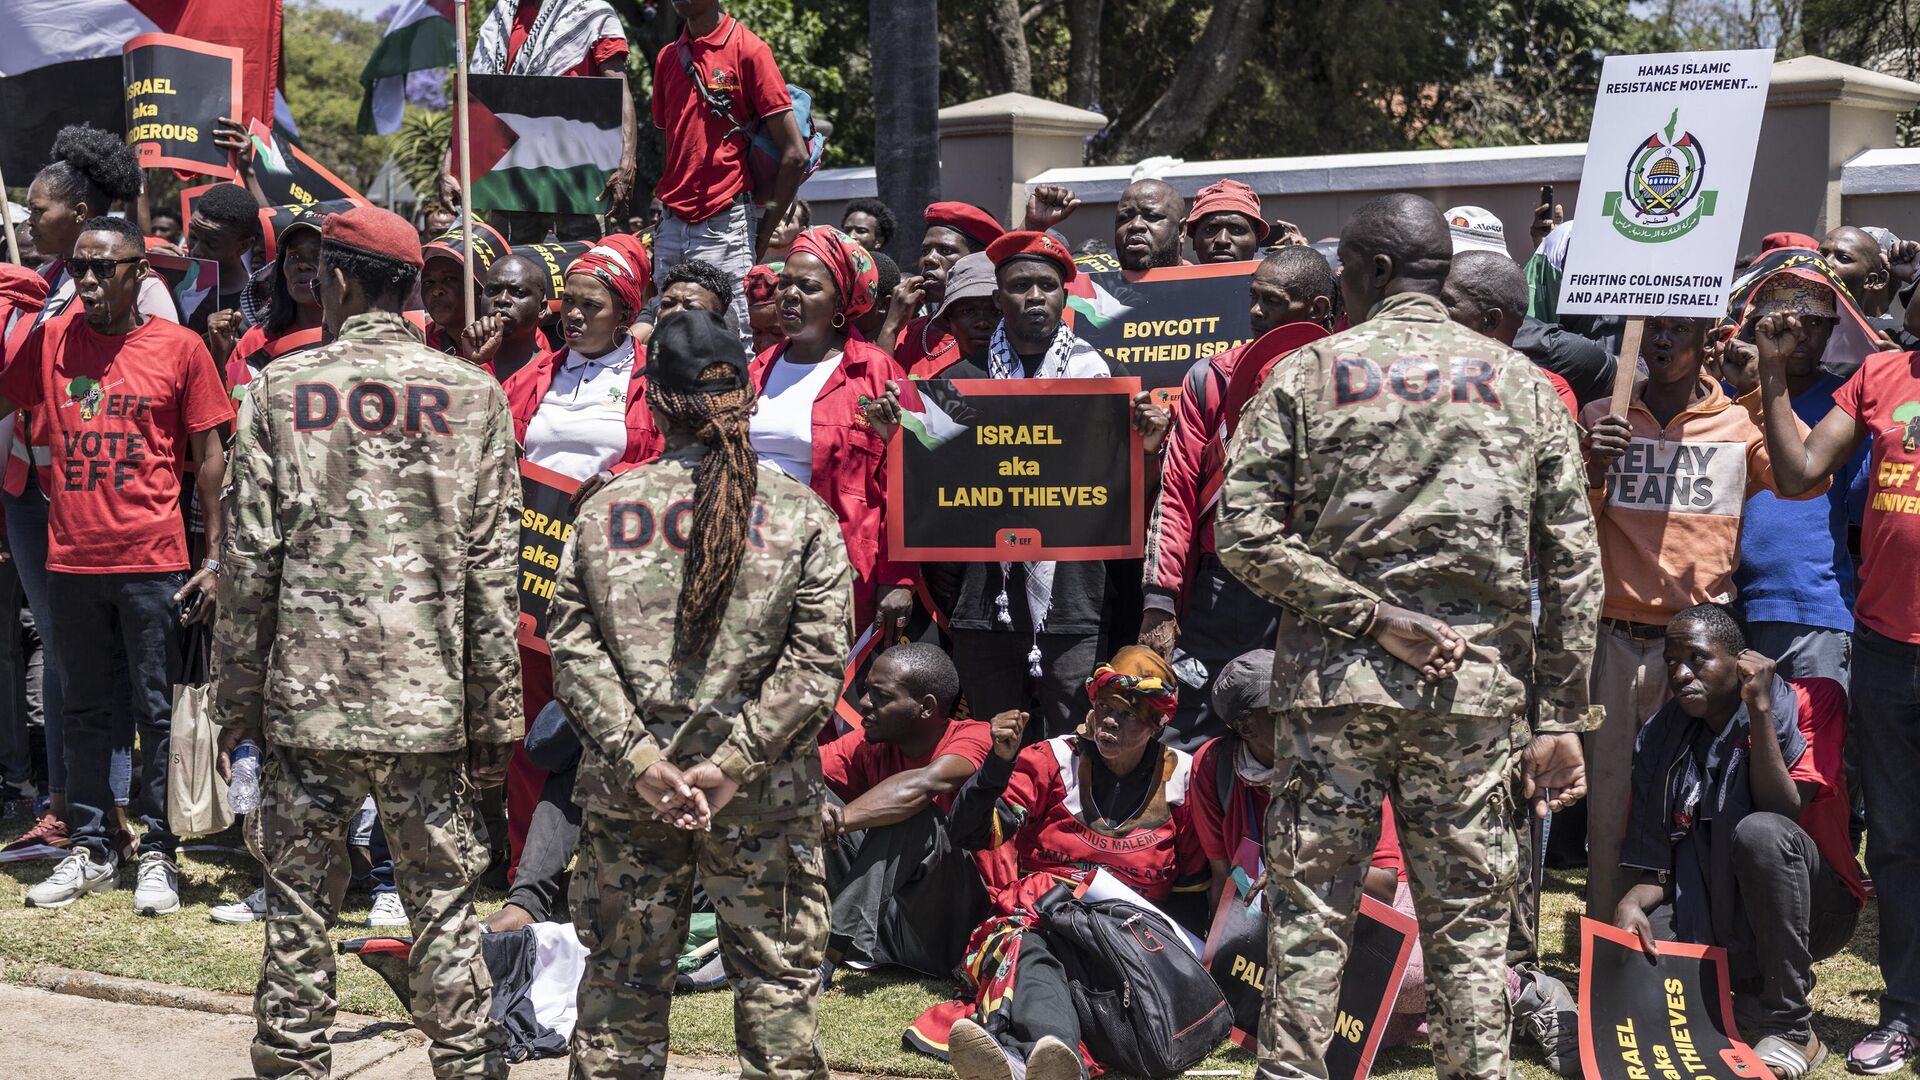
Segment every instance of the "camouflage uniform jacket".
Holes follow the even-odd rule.
[[[375,312],[351,317],[331,344],[279,358],[256,376],[239,414],[224,500],[227,522],[215,641],[218,717],[222,726],[261,726],[272,743],[306,749],[428,753],[517,739],[523,725],[517,646],[521,489],[510,415],[500,386],[480,368],[427,348],[398,314]]]
[[[1274,706],[1298,709],[1365,704],[1470,716],[1521,716],[1531,689],[1538,701],[1540,731],[1581,731],[1590,725],[1588,680],[1603,590],[1601,566],[1576,427],[1545,375],[1521,354],[1452,323],[1438,299],[1401,293],[1384,301],[1366,323],[1303,347],[1276,368],[1245,409],[1227,461],[1217,535],[1221,562],[1254,592],[1284,607],[1276,647]],[[1380,600],[1447,621],[1468,641],[1468,653],[1455,678],[1432,688],[1365,634]],[[1528,551],[1538,560],[1542,611],[1537,632],[1529,616]]]
[[[707,449],[697,444],[676,449],[619,477],[583,504],[562,560],[548,630],[556,690],[584,744],[573,798],[584,807],[616,817],[644,817],[651,813],[634,789],[635,779],[662,757],[683,769],[707,759],[742,786],[722,816],[770,818],[816,812],[823,791],[816,737],[841,687],[850,641],[851,570],[836,516],[820,497],[773,467],[760,464],[747,535],[731,597],[713,646],[675,671],[670,660],[694,488],[693,469]]]

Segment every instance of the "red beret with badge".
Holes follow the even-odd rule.
[[[1036,231],[1017,231],[1007,233],[989,245],[987,253],[997,270],[1009,262],[1024,259],[1035,259],[1053,264],[1060,271],[1063,283],[1074,281],[1077,272],[1072,255],[1062,241],[1052,233]]]

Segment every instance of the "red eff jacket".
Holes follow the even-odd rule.
[[[626,405],[625,415],[628,438],[626,452],[612,471],[619,473],[652,460],[660,454],[665,442],[653,422],[645,401],[645,377],[646,355],[644,347],[637,347]],[[513,420],[516,440],[524,449],[528,429],[537,409],[553,383],[555,371],[566,355],[566,349],[541,353],[502,384]]]
[[[1218,474],[1225,464],[1221,438],[1226,398],[1234,365],[1248,347],[1243,345],[1195,363],[1186,374],[1162,463],[1162,486],[1148,521],[1143,564],[1147,606],[1179,612],[1184,606],[1190,575],[1200,555],[1215,552],[1213,522],[1215,506],[1205,502],[1209,478]]]
[[[886,497],[885,444],[862,415],[860,398],[877,399],[884,396],[889,379],[900,385],[902,408],[918,409],[919,395],[887,352],[855,335],[849,335],[841,364],[828,378],[814,402],[812,425],[812,459],[811,488],[829,504],[838,518],[853,570],[859,579],[856,591],[856,614],[864,621],[871,618],[878,587],[913,584],[913,564],[895,564],[886,558]],[[755,393],[763,392],[773,365],[790,344],[784,341],[756,356],[749,369]]]

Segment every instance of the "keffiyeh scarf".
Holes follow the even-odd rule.
[[[626,36],[616,12],[603,0],[544,0],[526,41],[515,57],[510,71],[506,65],[508,41],[518,4],[516,0],[499,0],[478,33],[470,69],[473,73],[543,76],[560,76],[579,64],[598,40]]]

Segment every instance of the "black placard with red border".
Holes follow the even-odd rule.
[[[142,168],[167,168],[231,179],[236,177],[228,151],[214,144],[214,122],[222,116],[237,116],[241,89],[242,50],[156,32],[135,37],[123,47],[126,141],[136,150]]]
[[[578,481],[523,459],[520,463],[523,494],[521,530],[519,644],[536,652],[548,653],[545,637],[551,600],[555,592],[560,556],[573,531],[572,497],[580,486]]]
[[[1342,979],[1334,1035],[1324,1059],[1328,1080],[1366,1080],[1382,1040],[1419,932],[1413,918],[1370,897],[1363,897]],[[1233,1042],[1251,1051],[1257,1049],[1257,1035],[1268,962],[1267,924],[1260,903],[1251,904],[1232,886],[1224,891],[1202,959],[1234,1012]]]
[[[1143,388],[1177,391],[1188,369],[1196,362],[1252,339],[1248,280],[1259,263],[1252,261],[1178,266],[1139,271],[1123,271],[1111,255],[1076,259],[1079,274],[1068,287],[1068,309],[1075,334],[1106,356],[1113,374],[1140,378]]]
[[[1772,1073],[1740,1037],[1734,1017],[1725,951],[1717,947],[1658,941],[1658,958],[1648,958],[1637,936],[1596,920],[1582,918],[1579,1000],[1579,1033],[1584,1080],[1648,1080],[1653,1077],[1678,1077],[1682,1080],[1772,1080]]]
[[[898,561],[1061,561],[1135,558],[1144,551],[1144,468],[1140,438],[1131,425],[1132,397],[1140,388],[1136,378],[1103,379],[926,380],[915,383],[923,408],[903,413],[903,430],[890,442],[888,461],[888,550]]]

